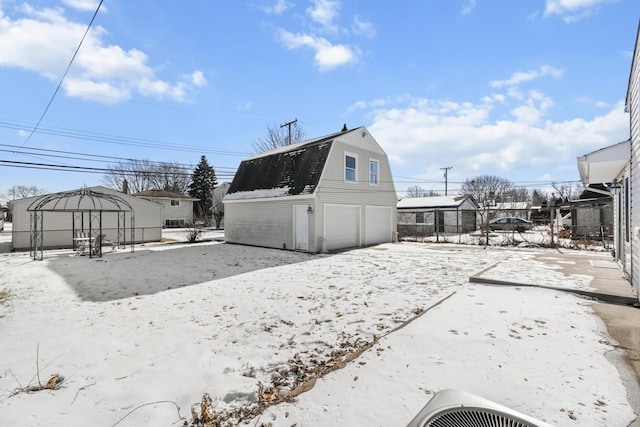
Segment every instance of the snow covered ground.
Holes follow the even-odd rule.
[[[469,277],[493,264],[498,264],[490,273],[507,280],[535,283],[544,277],[545,284],[588,289],[590,276],[567,276],[533,259],[533,250],[412,243],[388,244],[330,255],[314,255],[220,243],[211,241],[189,245],[175,242],[137,246],[134,253],[122,250],[91,259],[64,250],[46,251],[44,261],[32,261],[27,253],[0,253],[0,425],[61,426],[94,424],[108,426],[175,425],[191,419],[192,404],[198,416],[203,395],[211,396],[213,409],[220,414],[279,400],[292,389],[305,391],[293,399],[269,407],[249,425],[298,426],[406,425],[436,391],[445,388],[461,388],[557,426],[627,426],[635,417],[616,368],[604,357],[614,346],[586,300],[566,293],[542,289],[469,284]],[[25,393],[20,390],[46,383],[55,372],[65,379],[58,389]],[[165,233],[176,240],[183,240],[183,230]],[[313,373],[332,371],[313,382]],[[206,238],[220,238],[220,232],[209,232]]]

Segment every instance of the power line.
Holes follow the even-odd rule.
[[[193,165],[189,164],[161,161],[145,160],[130,158],[126,158],[111,156],[88,154],[67,151],[47,149],[37,148],[26,148],[26,150],[39,151],[74,155],[76,156],[95,157],[95,159],[89,158],[66,156],[58,154],[48,154],[32,153],[22,150],[19,154],[35,156],[38,155],[46,157],[60,158],[72,160],[76,160],[96,162],[103,161],[102,159],[117,161],[142,162],[143,161],[159,166],[166,165],[176,166],[182,169],[194,169]],[[216,171],[221,170],[235,173],[238,168],[225,166],[212,166]],[[8,152],[15,153],[15,150],[8,150],[0,149],[0,152]],[[0,146],[9,147],[18,147],[14,145],[0,144]]]
[[[122,171],[111,168],[103,168],[80,166],[73,166],[42,163],[28,162],[24,162],[5,160],[0,160],[0,166],[34,169],[38,169],[58,171],[92,173],[100,173],[104,174],[118,172],[137,174],[135,173],[149,173],[149,171],[128,170]],[[224,172],[220,174],[216,173],[216,178],[223,178],[221,179],[233,178],[234,174]],[[175,175],[186,176],[191,176],[193,173],[179,172]]]
[[[74,61],[85,38],[98,13],[101,6],[104,0],[100,0],[100,2],[97,7],[92,17],[90,22],[87,27],[84,34],[81,39],[65,71],[47,105],[36,124],[29,134],[27,138],[22,145],[25,145],[29,141],[39,126],[50,107],[62,84],[71,66]]]
[[[223,150],[205,149],[201,146],[181,144],[158,140],[128,137],[77,130],[55,127],[50,128],[40,127],[37,131],[39,133],[76,139],[139,147],[152,148],[174,151],[205,153],[219,155],[239,156],[248,157],[250,153],[241,151]],[[27,130],[31,127],[14,123],[0,121],[0,127],[18,130]]]

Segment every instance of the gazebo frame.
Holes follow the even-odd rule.
[[[114,244],[121,248],[126,248],[126,223],[127,211],[129,215],[130,243],[131,252],[134,252],[135,214],[133,207],[123,198],[116,195],[95,191],[88,188],[82,188],[78,190],[48,194],[37,199],[26,209],[30,212],[30,254],[34,260],[42,260],[44,247],[44,212],[69,212],[72,216],[72,224],[73,250],[77,249],[77,242],[76,237],[81,233],[86,234],[90,242],[102,235],[102,221],[104,212],[117,214],[117,238]],[[90,258],[95,256],[102,257],[102,246],[100,241],[95,254],[90,248],[89,253]]]

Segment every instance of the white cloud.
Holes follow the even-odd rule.
[[[537,69],[524,72],[516,72],[508,80],[498,80],[490,82],[490,86],[498,88],[503,87],[516,86],[522,83],[528,82],[546,76],[551,76],[557,79],[561,77],[564,70],[560,70],[548,65],[543,65]]]
[[[409,105],[393,107],[386,105],[371,110],[372,124],[368,126],[377,139],[382,142],[392,163],[427,174],[430,170],[436,178],[440,173],[435,166],[450,165],[464,178],[476,174],[494,174],[508,177],[522,170],[537,168],[551,174],[560,170],[574,171],[577,179],[576,157],[623,140],[628,137],[628,116],[621,101],[604,114],[589,119],[579,118],[561,121],[544,120],[545,114],[554,101],[539,91],[530,91],[524,100],[507,99],[512,103],[506,116],[501,102],[494,97],[485,97],[477,103],[444,101],[429,99],[415,99]]]
[[[376,31],[372,23],[362,20],[356,15],[353,23],[352,30],[355,34],[362,35],[367,36],[365,37],[371,38],[375,37]]]
[[[199,87],[206,85],[207,81],[202,71],[194,71],[190,76],[191,81],[194,86]]]
[[[312,0],[313,6],[308,8],[307,9],[307,14],[316,22],[329,29],[334,29],[334,20],[339,17],[340,2],[335,0]]]
[[[163,81],[157,77],[154,69],[148,65],[148,56],[142,51],[135,49],[126,50],[116,45],[104,45],[103,38],[106,34],[106,30],[99,26],[93,26],[87,35],[63,85],[67,95],[95,100],[100,99],[99,95],[105,95],[103,102],[110,103],[117,99],[126,99],[131,97],[134,92],[158,98],[170,98],[182,102],[193,89],[207,83],[201,71],[196,71],[187,78],[174,83]],[[24,4],[21,17],[13,18],[0,12],[0,66],[21,68],[36,72],[53,81],[58,81],[64,72],[77,47],[78,41],[86,29],[86,24],[73,22],[66,19],[62,9],[36,9]]]
[[[294,5],[292,3],[286,0],[276,0],[274,4],[270,6],[265,6],[261,8],[265,13],[270,14],[278,15],[283,13]]]
[[[476,5],[476,0],[466,0],[461,11],[461,12],[463,15],[467,15],[471,13],[475,7]]]
[[[553,15],[558,15],[566,22],[573,22],[583,18],[589,16],[595,12],[601,4],[610,3],[618,0],[547,0],[544,15],[546,17]]]
[[[253,102],[251,101],[246,101],[246,102],[237,106],[236,109],[239,111],[246,111],[250,110],[253,106]]]
[[[319,69],[323,71],[331,69],[354,62],[360,55],[359,49],[340,44],[335,45],[330,43],[327,39],[307,34],[294,34],[284,30],[280,30],[279,35],[280,41],[289,49],[294,49],[302,47],[307,47],[312,49],[315,53],[315,62]]]
[[[86,11],[95,11],[99,3],[99,0],[62,0],[62,3],[66,5],[75,9]],[[104,11],[104,3],[101,7],[101,11]]]
[[[97,82],[86,79],[77,79],[69,76],[63,83],[63,88],[69,96],[87,99],[107,104],[114,104],[131,97],[131,90],[127,88],[117,87],[111,84],[104,82]]]

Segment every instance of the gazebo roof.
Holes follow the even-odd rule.
[[[133,207],[122,197],[85,188],[75,190],[49,194],[38,198],[31,203],[26,211],[68,212],[95,211],[112,212],[133,211]]]

